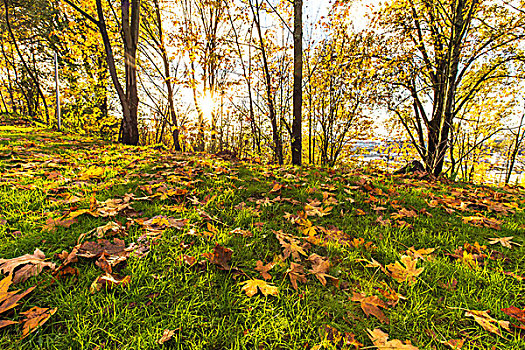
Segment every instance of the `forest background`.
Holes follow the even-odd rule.
[[[252,0],[155,0],[89,1],[3,0],[0,15],[0,113],[8,118],[56,127],[68,132],[99,136],[131,145],[160,144],[178,151],[229,152],[237,157],[281,163],[348,166],[371,160],[383,167],[394,168],[419,158],[428,172],[466,181],[519,182],[524,167],[525,113],[523,86],[525,55],[525,2],[521,0],[398,0],[379,2]],[[58,94],[61,107],[60,114],[56,108]],[[56,94],[56,77],[61,91]]]

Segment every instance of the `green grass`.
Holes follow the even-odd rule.
[[[490,189],[462,183],[452,183],[394,176],[371,170],[346,173],[319,168],[266,166],[242,162],[228,162],[209,155],[181,155],[146,147],[129,147],[32,128],[0,127],[0,219],[8,222],[0,227],[0,258],[12,258],[41,249],[51,261],[60,264],[56,254],[74,247],[79,236],[114,219],[126,224],[136,218],[149,218],[159,215],[190,219],[183,230],[167,229],[152,244],[149,254],[143,258],[131,257],[119,267],[119,275],[131,275],[131,284],[91,294],[90,285],[102,272],[91,259],[82,258],[74,265],[80,274],[53,281],[48,270],[17,286],[20,290],[38,284],[13,312],[1,316],[13,320],[21,320],[20,313],[34,306],[57,308],[57,312],[40,328],[21,341],[21,326],[15,325],[0,330],[0,349],[155,349],[159,348],[194,349],[309,349],[322,343],[325,348],[341,348],[329,342],[323,342],[323,326],[328,325],[342,332],[352,333],[366,347],[373,346],[365,330],[379,328],[393,339],[408,340],[421,349],[446,349],[440,340],[465,338],[463,349],[525,349],[525,336],[504,331],[502,337],[487,332],[465,314],[465,310],[490,310],[490,315],[499,320],[513,321],[499,309],[513,306],[525,309],[525,284],[501,271],[525,275],[525,193],[520,189]],[[311,274],[307,274],[308,282],[294,291],[287,274],[292,257],[278,263],[269,273],[274,277],[268,282],[280,288],[278,296],[263,297],[260,293],[250,298],[241,289],[241,282],[251,278],[262,279],[255,269],[256,261],[271,262],[283,251],[273,231],[281,230],[306,243],[299,226],[285,219],[285,213],[297,214],[310,199],[322,200],[329,186],[337,202],[328,216],[308,216],[313,225],[329,228],[335,226],[350,238],[362,238],[374,248],[333,243],[320,246],[311,243],[306,252],[331,258],[330,274],[340,279],[339,288],[331,284],[324,286]],[[136,217],[101,218],[83,214],[70,228],[58,227],[54,233],[42,230],[48,217],[58,218],[72,210],[88,208],[92,194],[99,202],[133,193],[137,197],[149,196],[143,186],[159,184],[188,190],[188,194],[165,199],[133,200]],[[503,215],[486,209],[448,212],[443,205],[429,207],[430,195],[446,197],[454,189],[465,189],[470,193],[497,191],[504,196],[501,202],[520,204],[514,214]],[[364,267],[373,258],[384,266],[399,260],[407,247],[436,248],[432,260],[417,262],[424,270],[414,284],[401,283],[377,269]],[[391,323],[385,325],[373,316],[367,317],[356,302],[350,301],[354,291],[386,299],[377,291],[386,284],[407,298],[384,310]],[[485,258],[483,267],[473,268],[446,254],[475,241],[503,254],[510,260]],[[222,271],[209,262],[191,267],[180,263],[182,253],[206,262],[202,254],[212,251],[217,243],[234,251],[230,266],[245,272],[237,277],[233,271]],[[386,219],[401,208],[425,210],[432,214],[403,219],[410,226],[380,225],[376,221],[379,214]],[[501,231],[462,223],[461,217],[481,215],[503,221]],[[61,193],[72,193],[84,199],[72,205],[54,206],[51,201]],[[92,166],[105,167],[104,177],[80,182],[78,177]],[[514,242],[521,244],[510,249],[488,243],[488,238],[514,236]],[[141,239],[145,232],[139,224],[133,224],[124,238],[127,244]],[[371,203],[365,180],[387,195],[374,195],[380,202]],[[210,237],[202,211],[219,220],[211,222],[217,231]],[[156,343],[165,329],[176,330],[172,339],[163,345]],[[231,234],[236,227],[253,232],[252,238]],[[269,193],[275,182],[285,185],[279,193]],[[271,201],[278,196],[294,200],[262,203],[266,197]],[[456,289],[448,290],[441,285],[457,280]],[[371,204],[387,208],[380,213],[373,211]],[[310,269],[305,256],[300,263]],[[358,208],[367,214],[358,215]]]

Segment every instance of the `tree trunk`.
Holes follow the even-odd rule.
[[[271,86],[271,77],[269,69],[263,37],[261,28],[260,24],[259,9],[259,5],[257,0],[255,6],[257,9],[257,14],[254,8],[250,1],[251,8],[253,13],[256,26],[258,33],[261,49],[262,58],[265,77],[266,83],[266,92],[268,101],[269,115],[270,120],[272,128],[272,134],[273,138],[275,155],[280,165],[284,163],[282,143],[277,122]]]
[[[155,12],[157,19],[159,33],[160,43],[160,49],[164,67],[164,71],[165,79],[168,95],[169,112],[173,126],[173,130],[172,134],[173,138],[173,142],[175,151],[181,151],[180,143],[179,134],[180,133],[176,114],[174,104],[174,96],[170,73],[170,67],[166,49],[165,45],[164,34],[162,24],[162,20],[160,11],[159,0],[154,0]]]
[[[9,15],[9,10],[8,1],[4,0],[6,25],[10,36],[13,41],[13,44],[19,56],[23,66],[26,70],[28,74],[35,84],[39,95],[42,99],[44,106],[46,118],[47,126],[50,122],[48,108],[47,104],[46,99],[41,89],[41,87],[36,77],[33,73],[29,68],[24,58],[23,57],[15,37],[11,26]]]
[[[302,10],[303,0],[294,0],[294,74],[293,97],[293,113],[292,136],[291,150],[292,154],[292,164],[297,165],[302,165],[302,88],[303,66],[302,39]]]

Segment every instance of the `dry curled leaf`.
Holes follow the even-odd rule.
[[[175,333],[175,330],[171,330],[167,329],[163,331],[162,337],[158,340],[158,344],[163,344],[171,339]]]
[[[304,274],[304,268],[302,265],[291,262],[290,268],[286,271],[289,277],[293,287],[296,290],[298,290],[298,286],[297,284],[298,282],[302,283],[306,283],[307,281],[306,277]]]
[[[512,241],[512,239],[515,237],[511,236],[508,236],[510,237],[503,237],[499,238],[497,237],[493,238],[489,238],[489,244],[495,244],[499,243],[504,247],[511,249],[513,244],[517,246],[521,246],[521,245]]]
[[[0,259],[0,271],[6,274],[13,274],[12,282],[15,284],[26,281],[30,277],[38,275],[42,271],[45,266],[53,270],[55,269],[55,264],[50,262],[45,262],[45,254],[37,248],[33,254],[28,254],[18,257],[10,259]]]
[[[123,277],[114,274],[110,274],[106,273],[105,275],[99,277],[91,284],[90,291],[92,293],[98,292],[104,288],[110,289],[116,286],[120,286],[125,287],[130,283],[131,279],[130,275]]]
[[[262,280],[256,279],[251,279],[240,283],[245,286],[242,287],[242,291],[244,291],[248,297],[252,297],[256,294],[258,289],[260,290],[262,294],[266,296],[271,295],[278,296],[278,288]]]
[[[503,337],[499,326],[510,332],[510,322],[507,321],[497,320],[493,318],[489,315],[487,311],[469,310],[465,312],[465,317],[473,317],[476,322],[485,329],[485,330]]]
[[[330,263],[329,259],[320,256],[314,253],[310,255],[308,259],[312,264],[312,268],[310,272],[315,275],[317,279],[321,282],[323,286],[326,286],[326,278],[332,280],[337,287],[340,280],[332,276],[327,273],[330,267]]]

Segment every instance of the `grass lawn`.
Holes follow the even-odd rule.
[[[525,333],[511,324],[525,328],[525,324],[501,311],[512,306],[525,309],[525,214],[525,191],[520,188],[491,188],[462,183],[451,183],[415,176],[394,176],[369,169],[345,171],[308,167],[270,166],[204,155],[182,155],[151,147],[130,147],[37,129],[0,126],[0,258],[9,259],[32,253],[38,248],[55,267],[10,287],[9,291],[37,288],[20,300],[18,306],[0,314],[0,320],[23,321],[24,312],[35,306],[57,311],[43,324],[22,339],[23,324],[13,324],[0,329],[0,349],[334,349],[377,348],[398,349],[451,349],[463,342],[462,349],[525,349]],[[509,249],[491,238],[514,236]],[[172,331],[164,338],[172,338],[159,345],[164,330]],[[114,277],[119,283],[100,279],[102,275]]]

